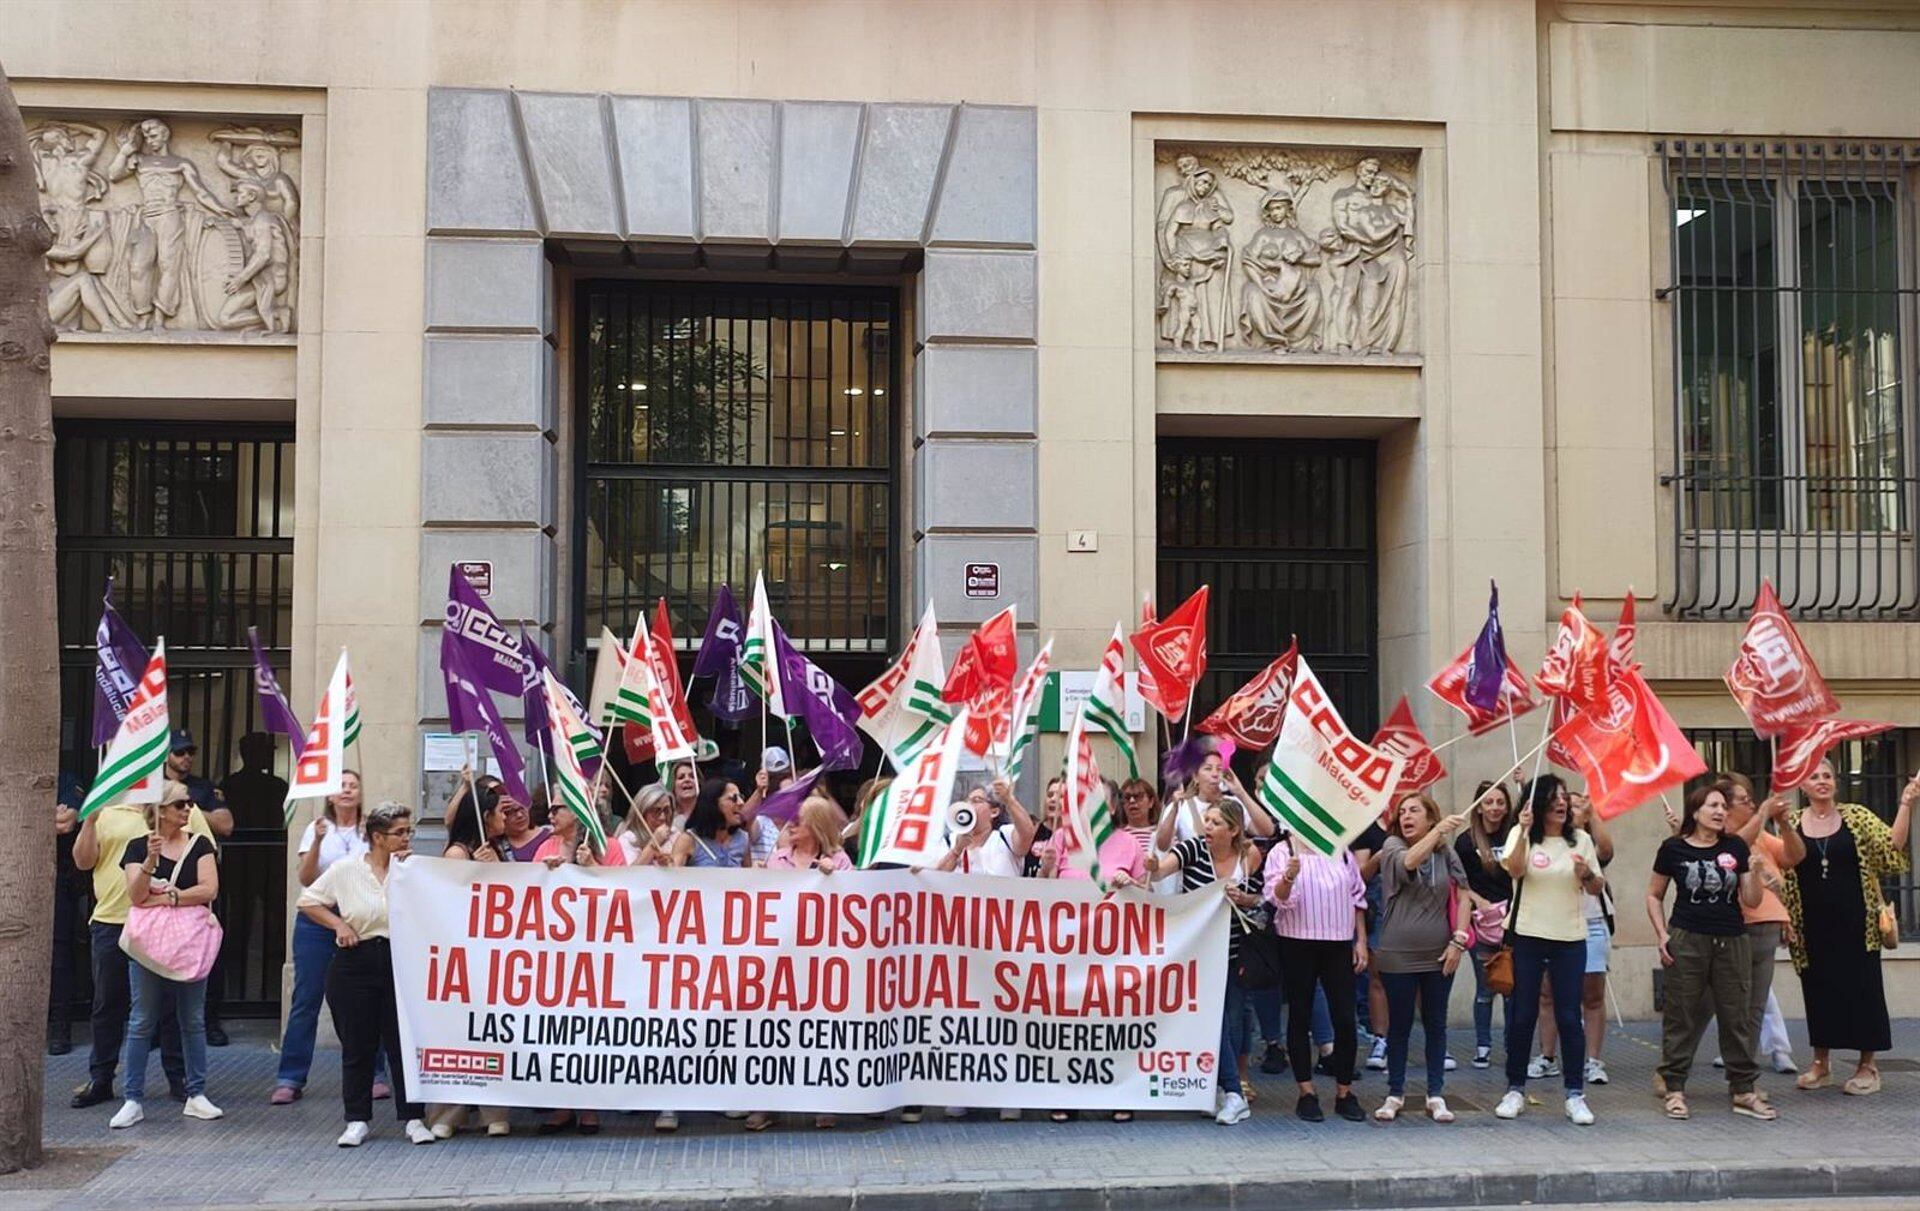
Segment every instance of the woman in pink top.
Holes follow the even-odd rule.
[[[583,837],[578,818],[569,810],[563,808],[553,812],[550,819],[551,834],[532,855],[532,861],[543,862],[550,871],[570,861],[583,866],[626,866],[627,860],[623,846],[611,840],[604,854],[596,853],[590,841]],[[600,1128],[598,1112],[590,1110],[563,1110],[553,1110],[537,1128],[539,1135],[555,1134],[571,1125],[582,1135],[596,1135]]]
[[[1299,1083],[1300,1096],[1295,1113],[1306,1122],[1325,1120],[1313,1079],[1315,1054],[1309,1037],[1316,983],[1323,989],[1334,1027],[1334,1049],[1330,1057],[1336,1084],[1335,1112],[1348,1121],[1363,1121],[1366,1115],[1352,1089],[1356,1042],[1355,974],[1367,969],[1368,954],[1365,925],[1366,890],[1352,853],[1344,848],[1336,857],[1326,857],[1297,844],[1288,834],[1274,844],[1265,866],[1265,899],[1275,907],[1274,928],[1279,940],[1288,1009],[1287,1034],[1289,1061]]]
[[[851,869],[852,864],[839,840],[844,818],[836,805],[823,798],[816,796],[807,799],[798,811],[795,821],[783,828],[780,840],[765,864],[768,870],[801,870],[812,869],[824,874]],[[830,1121],[818,1125],[832,1126]]]

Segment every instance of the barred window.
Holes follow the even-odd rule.
[[[1910,616],[1920,604],[1913,543],[1914,485],[1909,415],[1913,268],[1911,179],[1920,149],[1889,145],[1675,141],[1662,144],[1671,210],[1672,278],[1660,295],[1673,305],[1676,416],[1674,521],[1679,562],[1672,607],[1684,616],[1727,617],[1749,607],[1763,577],[1773,580],[1787,609],[1811,617]]]

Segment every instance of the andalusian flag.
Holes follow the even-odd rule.
[[[1384,811],[1401,776],[1403,757],[1366,744],[1348,729],[1303,658],[1299,660],[1283,723],[1270,761],[1254,794],[1260,806],[1271,815],[1279,828],[1321,855],[1334,857]]]
[[[362,725],[362,718],[353,681],[349,671],[345,680],[344,699],[346,706],[343,741],[343,747],[350,747],[357,743],[360,736]]]
[[[1048,640],[1015,685],[1004,773],[1010,783],[1018,780],[1026,757],[1030,752],[1040,730],[1039,708],[1049,667],[1052,639]]]
[[[98,774],[81,807],[80,816],[83,820],[103,806],[120,803],[152,803],[160,801],[166,761],[169,754],[169,713],[164,642],[161,638],[129,700],[124,714],[100,764]]]
[[[340,791],[344,765],[347,730],[358,726],[356,711],[350,697],[347,653],[343,648],[327,687],[315,712],[301,756],[294,762],[284,809],[285,821],[291,824],[295,802],[301,799],[331,795]]]
[[[757,573],[740,656],[740,672],[751,690],[764,701],[769,711],[784,718],[790,716],[785,707],[778,664],[774,657],[773,630],[774,621],[768,603],[763,574]]]
[[[636,625],[632,644],[613,695],[606,703],[605,723],[609,726],[626,723],[651,733],[653,706],[653,679],[646,652],[651,639],[644,612]]]
[[[883,793],[870,804],[860,821],[858,866],[865,868],[884,862],[922,868],[936,866],[951,847],[948,813],[955,775],[966,750],[967,714],[964,708],[900,772]]]
[[[621,682],[627,657],[616,636],[603,624],[599,638],[587,706],[587,717],[599,728],[608,729],[620,721],[612,715],[611,705]]]
[[[1091,695],[1085,704],[1088,722],[1107,735],[1118,748],[1127,762],[1130,778],[1139,778],[1137,752],[1125,719],[1125,637],[1121,626],[1116,624],[1114,633],[1104,653]]]
[[[1106,882],[1099,860],[1100,848],[1116,832],[1117,826],[1107,794],[1107,786],[1099,771],[1087,729],[1089,711],[1084,704],[1076,714],[1069,737],[1067,761],[1065,812],[1074,847],[1093,881],[1104,888]]]
[[[554,678],[550,669],[543,669],[542,674],[553,766],[549,773],[561,804],[574,814],[596,854],[606,854],[608,844],[604,827],[594,803],[595,787],[584,775],[578,754],[584,744],[591,742],[598,748],[591,729],[576,713],[569,696]]]
[[[857,696],[862,711],[857,725],[878,744],[897,770],[903,769],[952,717],[952,709],[939,697],[946,677],[933,606],[930,602],[901,655]]]

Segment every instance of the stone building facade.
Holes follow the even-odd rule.
[[[1056,667],[1091,669],[1116,620],[1211,581],[1219,683],[1264,663],[1294,631],[1356,725],[1375,723],[1404,691],[1435,741],[1459,727],[1420,686],[1473,635],[1497,578],[1510,647],[1527,665],[1576,591],[1604,622],[1636,591],[1644,671],[1712,761],[1763,765],[1719,681],[1762,575],[1775,582],[1851,715],[1901,727],[1844,755],[1861,796],[1890,811],[1895,777],[1920,762],[1920,590],[1914,461],[1920,18],[1895,5],[1407,0],[1358,5],[1150,0],[961,3],[541,0],[478,4],[171,2],[132,22],[105,0],[19,0],[5,46],[54,231],[55,390],[63,447],[63,623],[76,701],[101,579],[177,649],[201,650],[188,708],[225,765],[245,724],[244,627],[259,625],[304,710],[344,645],[354,661],[370,795],[419,797],[423,739],[445,715],[435,660],[449,563],[474,566],[496,611],[581,675],[600,630],[665,595],[684,640],[715,585],[773,566],[798,638],[849,681],[873,667],[931,601],[949,637],[1013,602],[1027,643],[1053,635]],[[1619,997],[1632,1013],[1653,1003],[1640,870],[1661,825],[1655,810],[1621,824]],[[1499,734],[1449,749],[1452,801],[1507,762]],[[68,751],[84,759],[84,708],[69,704]],[[1911,1007],[1920,979],[1892,973]]]

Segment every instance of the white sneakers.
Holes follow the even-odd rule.
[[[182,1112],[184,1116],[206,1121],[216,1120],[224,1116],[224,1111],[213,1103],[203,1095],[194,1095],[186,1101]]]
[[[1222,1125],[1231,1125],[1239,1123],[1250,1117],[1250,1108],[1241,1093],[1227,1093],[1223,1096],[1220,1109],[1215,1116],[1216,1122]]]
[[[1508,1090],[1497,1105],[1494,1112],[1497,1118],[1508,1120],[1515,1119],[1524,1111],[1526,1103],[1523,1092],[1516,1090]]]
[[[367,1139],[370,1132],[370,1124],[364,1121],[353,1121],[348,1123],[346,1128],[336,1141],[337,1146],[350,1148],[359,1146]]]
[[[673,1111],[661,1111],[656,1117],[654,1124],[655,1131],[661,1133],[673,1133],[677,1131],[679,1124],[677,1112]],[[918,1121],[917,1117],[912,1121]]]
[[[128,1099],[112,1117],[109,1124],[110,1128],[117,1129],[128,1128],[144,1120],[142,1103]]]
[[[1002,1108],[999,1112],[999,1120],[1003,1122],[1016,1122],[1021,1121],[1024,1112],[1018,1108]]]
[[[1444,1056],[1443,1070],[1448,1072],[1455,1071],[1459,1065],[1456,1060],[1450,1053]]]
[[[1383,1036],[1376,1036],[1365,1066],[1370,1070],[1384,1070],[1387,1066],[1387,1039]]]
[[[1610,1078],[1602,1061],[1596,1057],[1587,1057],[1583,1069],[1584,1081],[1589,1084],[1604,1085],[1610,1083]]]
[[[416,1145],[434,1144],[436,1136],[421,1119],[413,1119],[408,1121],[405,1127],[405,1133],[409,1141]]]
[[[430,1129],[435,1138],[439,1140],[447,1140],[452,1138],[457,1131],[452,1121],[442,1121],[432,1125]]]
[[[1596,1120],[1583,1095],[1575,1094],[1565,1098],[1565,1112],[1567,1119],[1575,1125],[1584,1126],[1592,1125]]]
[[[1541,1079],[1561,1075],[1562,1070],[1558,1058],[1550,1056],[1535,1056],[1528,1063],[1527,1074],[1529,1079]]]

